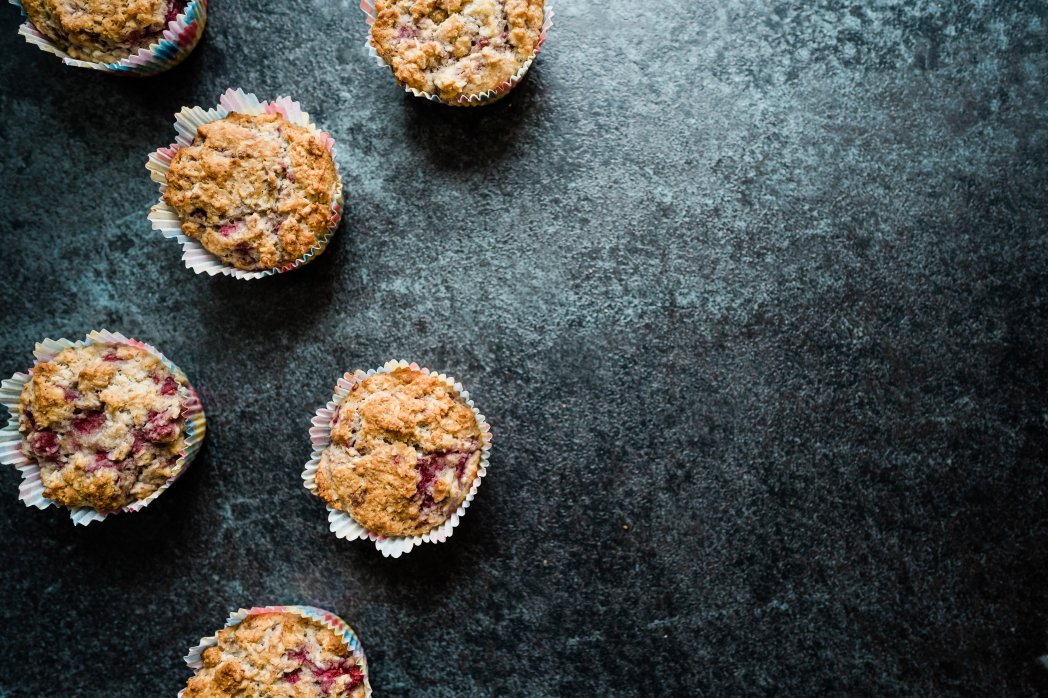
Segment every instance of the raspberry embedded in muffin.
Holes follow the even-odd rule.
[[[21,0],[21,4],[33,26],[52,42],[73,58],[99,62],[115,62],[131,55],[139,50],[159,41],[168,23],[184,10],[187,0]]]
[[[227,265],[252,271],[281,268],[304,256],[330,230],[336,198],[337,176],[332,155],[316,133],[291,123],[280,114],[253,115],[233,113],[222,119],[200,126],[192,144],[177,151],[169,167],[164,201],[178,213],[183,234],[195,239]]]
[[[101,512],[111,512],[150,496],[172,476],[185,443],[183,410],[184,402],[178,381],[157,357],[132,345],[95,343],[82,347],[67,348],[49,360],[36,364],[20,395],[19,430],[23,436],[22,453],[38,463],[45,498],[67,507],[89,507]]]
[[[470,96],[494,89],[511,78],[533,55],[537,49],[542,29],[544,0],[376,0],[376,18],[371,29],[371,42],[378,54],[391,66],[398,81],[415,89],[433,94],[448,102],[460,101]]]
[[[200,658],[203,665],[188,682],[182,698],[228,698],[232,696],[265,696],[295,698],[362,698],[365,692],[364,670],[357,658],[333,630],[296,614],[273,612],[250,616],[238,625],[225,628],[217,633],[217,644],[204,650]]]
[[[386,536],[418,536],[444,523],[463,503],[477,474],[481,457],[481,433],[474,412],[443,380],[411,368],[398,368],[388,373],[376,373],[355,384],[339,405],[332,421],[331,442],[321,455],[315,479],[318,495],[334,508],[345,511],[369,531]]]

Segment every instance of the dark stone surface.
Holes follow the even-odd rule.
[[[0,472],[1,696],[174,696],[189,675],[180,657],[237,606],[306,601],[341,613],[362,635],[378,696],[879,695],[1043,696],[1048,606],[1048,410],[1048,203],[1048,6],[1042,2],[663,2],[638,12],[636,2],[562,3],[547,50],[512,98],[482,110],[456,111],[409,98],[364,57],[362,19],[352,0],[215,0],[206,40],[187,63],[164,77],[128,81],[66,68],[17,37],[18,11],[2,9],[0,96],[0,223],[4,269],[0,366],[5,374],[26,368],[34,341],[107,327],[157,343],[190,374],[210,414],[208,443],[188,475],[146,512],[75,530],[63,512],[24,509],[13,468]],[[194,276],[144,219],[156,193],[143,167],[148,151],[171,140],[172,114],[185,104],[212,104],[227,86],[297,97],[336,138],[349,199],[345,222],[327,255],[302,271],[254,283]],[[495,428],[494,467],[454,539],[395,561],[328,534],[323,507],[300,486],[310,415],[345,369],[376,366],[394,356],[414,359],[464,380]]]

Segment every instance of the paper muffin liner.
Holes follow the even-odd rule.
[[[419,536],[385,537],[369,531],[348,513],[327,505],[329,528],[337,537],[349,540],[370,539],[384,556],[397,558],[424,543],[443,543],[450,537],[475,496],[488,467],[492,438],[490,427],[460,383],[445,374],[436,374],[429,369],[401,360],[391,360],[380,368],[367,371],[346,372],[338,381],[331,399],[327,404],[319,408],[311,421],[310,435],[313,448],[312,454],[301,475],[306,489],[319,498],[315,478],[322,452],[330,445],[331,421],[338,406],[354,385],[377,373],[388,373],[399,368],[410,368],[428,375],[434,375],[443,382],[471,408],[481,434],[481,458],[476,476],[466,497],[457,510],[444,523]]]
[[[372,694],[366,658],[362,645],[351,627],[337,615],[312,606],[291,605],[293,606],[276,606],[254,607],[250,609],[241,609],[231,613],[224,627],[237,626],[249,617],[266,613],[291,613],[313,621],[332,630],[339,635],[359,664],[363,673],[365,697],[370,698]],[[196,672],[203,667],[202,654],[207,648],[218,645],[217,634],[201,639],[199,644],[192,648],[184,658],[187,665]],[[182,698],[185,688],[178,693],[178,698]]]
[[[70,517],[76,525],[86,525],[117,513],[140,511],[153,502],[183,474],[199,451],[206,431],[206,420],[200,400],[183,371],[153,346],[127,337],[119,333],[101,330],[89,332],[85,340],[73,341],[64,338],[55,340],[46,339],[36,344],[34,351],[35,365],[50,359],[66,348],[81,347],[96,343],[130,345],[144,350],[162,362],[179,383],[179,390],[184,405],[182,414],[185,424],[185,446],[176,462],[174,472],[165,483],[147,497],[127,505],[115,512],[103,513],[89,507],[69,508]],[[9,411],[9,422],[0,432],[0,463],[14,466],[23,474],[18,496],[27,506],[42,509],[62,506],[46,498],[38,464],[22,452],[23,437],[19,431],[20,399],[22,390],[31,377],[31,370],[27,373],[19,372],[0,383],[0,401]]]
[[[168,70],[182,61],[198,44],[205,29],[207,13],[207,0],[190,0],[178,16],[170,21],[157,42],[141,49],[126,58],[113,62],[98,62],[73,58],[38,31],[28,19],[20,0],[9,0],[13,4],[18,6],[26,20],[19,28],[19,32],[28,42],[47,52],[58,56],[66,65],[103,71],[119,75],[136,76],[147,76]]]
[[[158,184],[161,195],[148,216],[154,230],[160,231],[164,237],[176,239],[182,246],[185,266],[197,273],[205,273],[211,276],[221,274],[244,280],[257,279],[292,270],[308,263],[323,253],[335,232],[341,219],[343,206],[343,187],[334,150],[335,144],[331,136],[314,125],[299,103],[288,97],[279,97],[272,101],[262,101],[254,94],[230,88],[221,97],[217,107],[205,110],[201,107],[184,107],[175,117],[176,142],[150,154],[146,165],[152,180]],[[167,173],[171,162],[178,150],[191,144],[200,126],[224,118],[234,112],[255,115],[270,113],[280,113],[291,123],[308,129],[318,136],[335,161],[336,183],[335,199],[331,208],[331,221],[327,231],[310,250],[297,259],[283,267],[258,271],[246,271],[225,264],[198,241],[183,234],[178,213],[164,202],[163,195],[167,188]]]
[[[450,106],[476,107],[490,104],[504,97],[522,80],[536,58],[546,40],[553,21],[554,11],[552,3],[546,2],[544,6],[544,16],[539,38],[534,51],[528,59],[515,74],[495,88],[453,101],[442,100],[439,96],[405,85],[404,89],[415,96]],[[364,49],[380,68],[392,71],[392,67],[380,56],[372,44],[370,30],[377,16],[377,12],[374,0],[360,0],[360,9],[364,12],[369,30]]]

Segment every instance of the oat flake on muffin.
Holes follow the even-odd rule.
[[[273,113],[254,115],[233,112],[226,117],[200,126],[191,145],[178,149],[168,169],[164,201],[178,213],[183,234],[198,241],[226,265],[250,271],[280,268],[293,262],[309,252],[330,229],[336,197],[337,176],[333,158],[318,135],[306,128],[292,124],[282,115]]]
[[[89,507],[101,512],[111,512],[145,498],[162,486],[172,476],[185,441],[182,397],[179,382],[159,359],[142,349],[128,345],[98,343],[64,349],[49,360],[36,364],[20,395],[19,431],[23,434],[23,453],[38,463],[45,498],[67,507]]]
[[[371,42],[377,52],[392,68],[398,82],[439,97],[446,102],[455,102],[498,87],[512,77],[537,52],[543,21],[544,0],[375,0],[376,18],[371,29]]]
[[[160,40],[162,34],[168,23],[184,10],[187,0],[19,0],[33,26],[53,43],[73,58],[97,62],[116,62]]]
[[[364,672],[353,653],[332,630],[297,614],[275,612],[251,615],[237,625],[225,628],[217,633],[217,645],[205,649],[201,656],[202,666],[188,682],[182,698],[228,698],[232,696],[279,698],[361,698],[365,693]]]
[[[481,432],[473,411],[442,379],[407,366],[391,371],[376,373],[355,384],[338,406],[332,421],[331,444],[322,452],[315,478],[318,495],[331,506],[346,512],[370,532],[385,536],[417,536],[443,524],[463,503],[476,477],[481,457]]]

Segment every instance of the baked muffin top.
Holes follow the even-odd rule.
[[[21,4],[34,27],[73,58],[101,62],[115,62],[156,41],[167,25],[185,6],[186,0],[21,0]]]
[[[19,429],[23,436],[23,453],[38,463],[45,497],[66,507],[90,507],[101,512],[111,512],[149,496],[167,481],[185,444],[183,410],[184,400],[179,382],[159,359],[142,349],[130,345],[97,343],[67,349],[33,367],[30,379],[21,391]]]
[[[386,536],[418,536],[446,521],[464,501],[477,474],[481,456],[481,432],[472,409],[439,378],[405,366],[388,373],[376,373],[355,384],[340,403],[333,418],[330,444],[322,453],[315,478],[318,493],[330,506],[345,511],[370,532]]]
[[[543,0],[376,0],[376,18],[371,29],[371,41],[378,54],[391,66],[398,81],[413,88],[439,96],[444,101],[453,102],[497,87],[515,74],[536,51],[543,22]]]
[[[333,157],[318,135],[306,128],[292,124],[281,114],[251,115],[233,112],[222,119],[200,126],[192,144],[177,150],[168,170],[164,201],[179,213],[183,234],[195,239],[226,264],[243,270],[263,270],[283,267],[306,254],[328,231],[332,223],[337,180]]]
[[[182,698],[316,698],[361,698],[364,694],[364,673],[357,660],[338,634],[318,623],[292,613],[266,613],[250,616],[238,625],[225,628],[217,633],[218,644],[204,650],[201,657],[203,665],[188,682]]]

